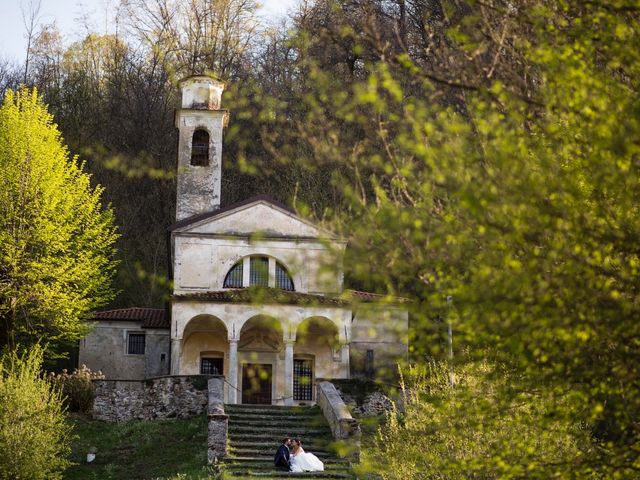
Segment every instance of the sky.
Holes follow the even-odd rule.
[[[109,17],[109,11],[113,11],[118,0],[42,0],[39,20],[43,24],[51,23],[55,21],[62,33],[67,44],[79,39],[83,36],[82,18],[86,12],[90,12],[90,26],[97,32],[109,32],[110,25],[106,23],[104,19]],[[25,57],[26,47],[25,30],[21,10],[21,4],[28,5],[31,0],[0,0],[0,59],[7,59],[13,61],[22,61]],[[285,14],[297,1],[293,0],[262,0],[262,13],[265,17],[273,19]]]

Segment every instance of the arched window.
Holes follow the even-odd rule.
[[[209,163],[209,133],[203,129],[198,129],[194,131],[192,139],[191,165],[196,166],[207,166]]]
[[[269,271],[268,258],[260,256],[250,257],[250,286],[262,286],[267,287],[269,278]]]
[[[242,288],[243,272],[243,261],[238,262],[230,269],[225,278],[223,285],[224,288]]]
[[[282,263],[276,262],[271,263],[268,256],[250,256],[236,263],[228,272],[225,277],[223,284],[223,288],[240,288],[250,286],[261,286],[266,287],[270,286],[270,278],[276,280],[271,285],[283,290],[291,291],[295,290],[292,278]],[[249,281],[248,285],[243,284],[243,273],[245,260],[249,263]],[[274,271],[269,270],[275,267]]]
[[[282,264],[276,262],[275,278],[276,282],[276,288],[278,288],[289,291],[294,291],[294,287],[293,282],[291,277]]]

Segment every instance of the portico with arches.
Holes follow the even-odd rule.
[[[301,308],[295,305],[254,305],[238,303],[229,304],[220,298],[194,300],[187,296],[174,301],[172,310],[175,332],[172,330],[172,375],[221,374],[225,376],[225,396],[227,403],[309,404],[315,402],[314,383],[318,378],[349,378],[349,345],[352,311],[342,306],[320,306]]]

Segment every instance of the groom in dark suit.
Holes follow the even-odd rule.
[[[291,439],[287,437],[283,439],[281,444],[278,449],[274,457],[274,464],[278,469],[288,471],[290,470],[290,452],[289,447],[291,443]]]

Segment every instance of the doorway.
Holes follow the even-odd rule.
[[[265,404],[270,405],[272,402],[272,364],[243,364],[242,373],[242,404]]]

